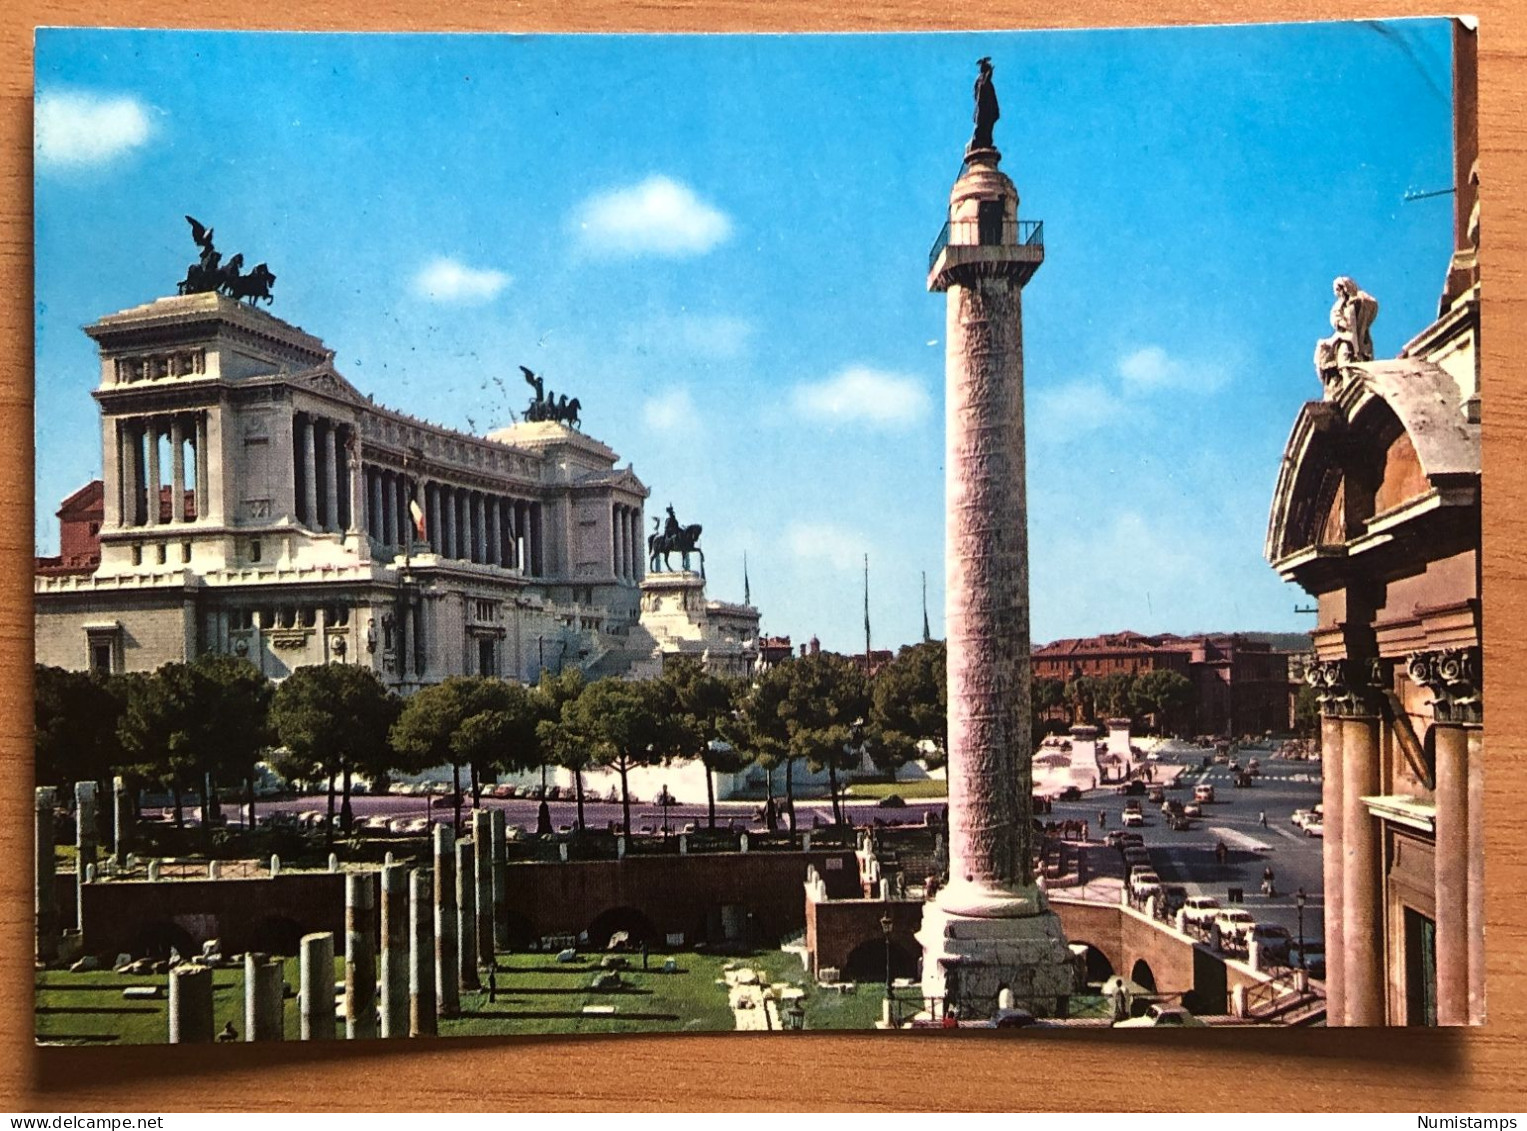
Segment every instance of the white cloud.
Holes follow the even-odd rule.
[[[471,267],[446,257],[438,257],[420,269],[413,279],[413,289],[416,295],[429,301],[451,303],[478,304],[491,301],[512,281],[510,276],[498,270]]]
[[[701,199],[690,187],[664,176],[654,175],[635,185],[590,197],[579,209],[575,221],[585,247],[596,254],[635,256],[648,254],[678,257],[706,254],[731,235],[732,223],[724,213]]]
[[[1073,435],[1105,427],[1121,417],[1125,407],[1119,397],[1097,382],[1077,381],[1060,386],[1036,391],[1034,398],[1033,427],[1041,440],[1053,433]]]
[[[1182,390],[1215,391],[1225,384],[1228,375],[1223,367],[1198,361],[1188,362],[1170,355],[1161,346],[1149,345],[1135,350],[1120,359],[1118,372],[1127,393],[1145,393],[1158,390]]]
[[[34,156],[39,167],[75,169],[104,164],[145,144],[153,134],[154,128],[148,108],[136,98],[123,95],[103,95],[80,92],[48,91],[38,95],[34,110]]]
[[[648,399],[642,407],[643,420],[650,430],[664,433],[695,429],[698,425],[698,411],[688,389],[677,387]]]
[[[862,568],[864,554],[870,550],[866,538],[859,532],[829,523],[808,523],[796,522],[787,527],[785,540],[788,548],[795,557],[804,561],[825,561],[835,569],[841,570]]]
[[[832,422],[861,423],[877,428],[898,429],[909,427],[924,418],[932,409],[932,399],[921,381],[912,376],[887,372],[864,366],[849,366],[826,380],[796,386],[792,394],[792,404],[798,414],[812,420],[827,419]]]

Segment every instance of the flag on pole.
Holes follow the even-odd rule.
[[[927,605],[926,571],[923,571],[922,576],[923,623],[923,643],[931,642],[931,635]]]
[[[744,556],[744,605],[751,606],[750,586],[747,567],[747,557],[745,551]]]
[[[416,499],[410,498],[409,509],[419,540],[425,540],[427,536],[424,511]]]
[[[867,552],[864,556],[864,618],[865,640],[865,654],[866,672],[868,673],[871,661],[871,630],[868,583],[868,557]]]

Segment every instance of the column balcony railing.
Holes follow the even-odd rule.
[[[1029,220],[1003,220],[996,222],[979,219],[951,219],[946,222],[932,246],[928,260],[929,272],[933,270],[941,253],[948,247],[995,246],[1043,248],[1043,221]]]

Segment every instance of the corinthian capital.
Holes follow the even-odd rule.
[[[1313,662],[1306,671],[1306,682],[1315,690],[1322,714],[1332,717],[1358,717],[1375,714],[1379,709],[1379,696],[1387,681],[1382,661],[1343,659]]]
[[[1470,648],[1425,651],[1412,654],[1407,661],[1407,674],[1411,680],[1431,693],[1434,720],[1438,722],[1465,723],[1482,723],[1482,687],[1480,653],[1478,648]]]

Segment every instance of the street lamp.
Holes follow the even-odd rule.
[[[883,936],[885,948],[885,996],[888,1001],[892,998],[891,938],[894,922],[888,908],[879,921]]]
[[[1307,957],[1305,952],[1304,929],[1304,913],[1307,897],[1304,889],[1301,885],[1296,892],[1296,904],[1298,919],[1298,938],[1300,957],[1300,970],[1307,970]]]

